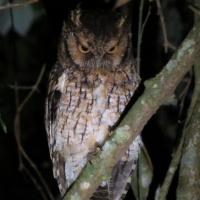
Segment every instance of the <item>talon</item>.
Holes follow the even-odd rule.
[[[94,166],[91,160],[89,160],[89,162],[94,168]]]
[[[99,151],[100,149],[102,152],[102,145],[101,145],[98,143],[96,143],[96,148],[97,146],[95,154],[97,154]]]

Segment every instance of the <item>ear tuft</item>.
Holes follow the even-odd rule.
[[[126,20],[127,18],[127,16],[123,16],[119,19],[118,24],[118,28],[121,28]]]
[[[81,10],[80,9],[76,9],[76,10],[71,11],[71,21],[78,27],[82,26],[81,25],[80,17],[81,15]]]

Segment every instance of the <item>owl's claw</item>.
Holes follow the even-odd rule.
[[[102,152],[102,145],[98,144],[97,145],[96,154],[101,150]]]
[[[94,166],[91,160],[88,162],[93,166]]]

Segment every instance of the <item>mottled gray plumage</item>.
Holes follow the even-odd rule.
[[[109,135],[112,134],[111,129],[116,124],[138,85],[139,78],[135,70],[135,63],[132,54],[130,25],[123,15],[112,12],[83,11],[79,9],[71,12],[68,20],[64,22],[58,52],[58,59],[50,74],[47,100],[46,101],[46,107],[45,122],[48,138],[49,149],[53,165],[53,172],[56,179],[62,196],[76,179],[87,163],[103,144]],[[139,153],[139,139],[134,141],[127,151],[117,164],[113,169],[111,180],[108,182],[103,182],[91,199],[105,199],[116,200],[122,198],[124,190],[129,180]]]

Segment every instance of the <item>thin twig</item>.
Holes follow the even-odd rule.
[[[16,7],[25,6],[38,2],[40,0],[31,0],[21,3],[14,3],[16,4],[7,3],[6,5],[2,6],[0,6],[0,10],[2,10]]]
[[[141,30],[142,32],[141,28],[142,30],[142,18],[143,10],[144,0],[141,0],[139,10],[139,18],[138,31],[138,35],[137,50],[137,71],[140,76],[140,59],[141,45],[142,35]]]
[[[15,89],[14,87],[15,95],[16,111],[15,119],[14,124],[14,129],[16,141],[18,146],[20,146],[20,117],[18,112],[19,102],[18,94],[17,83],[15,83]],[[19,170],[21,171],[23,167],[23,162],[21,152],[19,148],[18,149],[19,166]]]
[[[43,65],[39,76],[35,84],[32,88],[32,89],[23,101],[18,108],[19,111],[21,111],[24,106],[34,93],[34,92],[38,90],[39,89],[37,89],[42,79],[45,69],[45,65]]]
[[[20,115],[21,111],[26,103],[27,103],[34,93],[34,92],[38,90],[38,87],[42,79],[45,69],[45,65],[43,65],[39,76],[36,82],[32,88],[32,89],[26,97],[21,104],[19,104],[18,95],[18,88],[16,83],[15,86],[15,93],[16,103],[17,109],[15,117],[15,126],[14,124],[15,130],[15,136],[18,148],[20,159],[20,170],[21,170],[25,169],[21,154],[27,160],[30,165],[34,170],[39,178],[41,182],[48,194],[51,200],[53,200],[54,199],[52,194],[47,185],[40,172],[34,162],[32,161],[23,148],[21,144],[20,137]],[[43,198],[46,200],[47,198],[44,194],[43,192],[42,194]],[[31,180],[35,182],[33,182],[35,185],[35,183],[36,179],[33,180],[33,178],[31,175]],[[41,188],[38,182],[37,181],[36,185],[38,185],[37,188]],[[29,173],[29,178],[31,173],[26,171],[26,173]],[[41,189],[40,190],[39,192],[41,193]]]
[[[146,159],[149,165],[149,167],[151,170],[152,172],[153,170],[153,166],[150,156],[146,147],[144,143],[141,149],[143,150],[143,151]]]
[[[138,32],[138,36],[137,51],[137,71],[139,75],[140,73],[140,63],[141,57],[140,59],[141,48],[142,38],[144,30],[145,27],[149,17],[151,13],[151,6],[149,7],[148,12],[144,21],[142,25],[142,17],[143,3],[141,0],[140,8],[139,21]]]
[[[162,28],[163,32],[164,42],[165,53],[169,52],[168,51],[168,48],[170,48],[174,50],[176,50],[176,47],[169,42],[168,39],[167,34],[166,27],[163,14],[160,2],[160,0],[156,0],[157,7],[158,11],[158,14],[160,18]]]
[[[148,12],[144,21],[142,25],[141,31],[141,35],[143,35],[144,29],[148,20],[149,17],[151,13],[151,6],[149,6]]]
[[[195,14],[200,15],[200,9],[192,5],[187,6],[190,8],[188,9],[191,9]]]
[[[33,88],[35,86],[17,86],[17,89],[20,90],[29,90]],[[13,89],[15,89],[16,86],[14,85],[8,84],[10,85],[6,85],[10,88]]]
[[[23,148],[20,142],[18,146],[18,147],[20,150],[20,151],[24,157],[28,162],[30,165],[34,170],[38,176],[47,192],[51,200],[55,199],[53,197],[53,196],[46,183],[40,172],[35,164],[27,154]]]
[[[47,200],[47,198],[45,194],[41,189],[41,187],[37,180],[32,176],[29,170],[25,167],[22,157],[22,155],[26,158],[23,154],[24,154],[24,150],[21,145],[20,136],[20,112],[18,112],[18,108],[15,116],[14,127],[15,136],[18,148],[19,160],[19,170],[21,171],[25,171],[26,173],[34,184],[40,193],[44,200]],[[19,104],[18,93],[17,84],[15,84],[16,86],[15,91],[16,107],[17,105],[17,109]]]
[[[24,166],[24,168],[23,169],[28,176],[31,180],[37,189],[40,193],[44,200],[48,200],[48,199],[44,193],[42,189],[35,178],[34,179],[34,175],[33,177],[32,175],[28,169]]]
[[[189,89],[190,84],[191,84],[193,73],[192,69],[190,69],[189,72],[190,77],[189,78],[185,78],[184,77],[183,82],[186,82],[186,85],[182,92],[179,96],[179,98],[181,99],[180,108],[179,115],[180,117],[183,109],[183,107],[185,103],[185,99]]]

